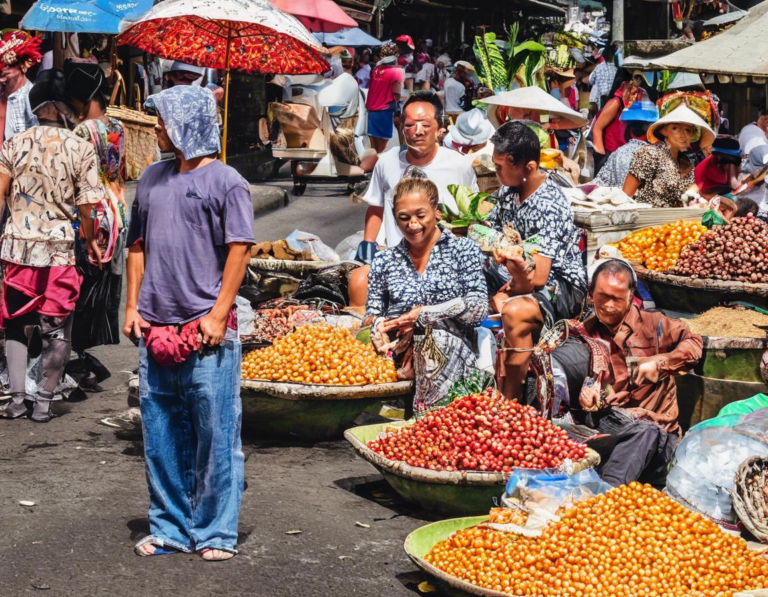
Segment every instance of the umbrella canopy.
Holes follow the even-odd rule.
[[[117,34],[122,20],[133,21],[151,9],[153,4],[153,0],[135,0],[129,3],[121,3],[108,0],[41,0],[34,3],[22,20],[21,27],[25,29],[38,31]]]
[[[764,77],[768,76],[768,38],[765,33],[768,29],[768,0],[750,9],[749,13],[731,28],[705,41],[697,43],[661,58],[654,59],[654,63],[666,69],[687,72]]]
[[[122,33],[117,39],[119,45],[130,45],[159,56],[209,68],[250,72],[289,74],[323,73],[330,68],[323,56],[325,51],[311,34],[293,17],[279,10],[267,0],[165,0],[153,8],[135,23],[123,22]]]
[[[478,101],[494,106],[503,106],[528,110],[533,110],[561,118],[568,122],[570,128],[578,128],[586,125],[587,121],[581,114],[567,107],[561,102],[537,86],[530,86],[516,89],[485,98]],[[495,124],[495,110],[489,110],[488,114],[491,121]]]
[[[353,47],[378,47],[382,45],[382,42],[359,28],[345,28],[333,33],[314,33],[319,42],[324,43],[330,47],[336,46]]]
[[[350,28],[357,27],[357,22],[349,16],[332,0],[271,0],[272,4],[281,10],[296,17],[308,30],[314,33],[332,33],[344,28]]]

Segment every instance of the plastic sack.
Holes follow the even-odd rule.
[[[318,236],[297,230],[294,230],[286,239],[289,246],[296,251],[302,251],[308,248],[314,257],[320,261],[335,262],[340,262],[339,255],[328,246],[323,243]]]
[[[254,321],[254,311],[250,301],[246,297],[237,296],[235,302],[237,311],[238,333],[240,336],[247,335],[255,334]]]
[[[726,415],[736,414],[741,415],[749,414],[760,409],[768,408],[768,395],[762,394],[758,394],[753,397],[728,404],[719,411],[718,417]]]
[[[570,476],[555,469],[534,470],[522,469],[515,469],[507,483],[506,490],[506,495],[512,498],[516,498],[527,507],[541,508],[554,514],[562,507],[569,508],[578,502],[609,491],[613,487],[602,481],[594,469],[587,469]]]
[[[768,411],[760,410],[748,415],[725,415],[701,423],[690,429],[677,448],[667,480],[667,493],[688,508],[693,509],[723,525],[734,525],[739,521],[733,507],[729,491],[733,491],[736,472],[741,463],[751,456],[768,457]]]
[[[717,210],[710,209],[703,214],[701,220],[701,224],[710,230],[715,226],[721,226],[725,224],[725,220],[722,215]]]
[[[364,240],[364,231],[360,231],[344,239],[336,246],[335,251],[342,261],[353,261],[355,258],[359,244]]]

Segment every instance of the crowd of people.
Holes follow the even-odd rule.
[[[557,321],[568,320],[573,339],[552,352],[568,372],[568,408],[579,421],[612,438],[601,454],[600,475],[615,486],[639,479],[662,485],[669,460],[681,435],[673,376],[689,369],[702,357],[702,339],[678,321],[641,309],[634,269],[621,258],[602,259],[589,272],[570,202],[552,170],[570,168],[558,131],[571,131],[585,124],[574,85],[590,85],[596,111],[592,132],[598,184],[622,189],[630,198],[657,207],[683,206],[692,191],[698,199],[724,195],[750,178],[755,199],[734,199],[736,215],[767,206],[759,171],[768,163],[768,112],[734,138],[720,135],[701,115],[683,103],[660,117],[655,95],[641,71],[625,74],[603,53],[590,74],[551,69],[548,90],[526,90],[533,103],[500,105],[475,80],[465,47],[455,59],[405,35],[373,51],[340,50],[328,77],[354,77],[366,96],[368,138],[376,157],[364,199],[368,206],[356,259],[364,264],[349,276],[349,305],[363,314],[378,348],[398,341],[399,368],[416,381],[411,411],[418,417],[441,406],[451,386],[478,367],[478,328],[492,321],[502,334],[495,374],[505,397],[535,402],[530,374],[534,349]],[[163,86],[148,96],[144,109],[157,117],[158,150],[174,157],[146,168],[129,212],[124,198],[125,134],[120,122],[106,115],[105,76],[98,64],[73,62],[39,72],[33,84],[25,75],[42,60],[36,40],[16,31],[5,35],[0,50],[1,113],[0,190],[8,197],[0,251],[3,267],[2,316],[11,399],[4,416],[46,422],[52,418],[51,405],[73,348],[86,360],[88,348],[117,340],[118,327],[139,347],[139,385],[150,501],[150,534],[134,547],[139,556],[195,551],[207,560],[226,560],[236,554],[238,512],[243,489],[244,460],[240,440],[240,349],[235,301],[254,242],[250,192],[244,177],[217,159],[221,146],[216,90],[198,84],[203,72],[186,64],[174,63]],[[482,186],[494,191],[484,226],[498,237],[512,233],[535,244],[533,252],[482,252],[478,244],[441,224],[445,211],[460,211],[451,187],[459,184],[475,194]],[[92,289],[106,288],[107,325],[91,326]],[[118,324],[115,296],[119,297],[126,252],[127,306],[123,326]],[[39,354],[40,373],[31,394],[27,364]],[[535,99],[538,92],[558,106],[553,112]],[[570,175],[579,183],[579,166]]]

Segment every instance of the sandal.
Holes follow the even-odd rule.
[[[134,548],[135,554],[141,557],[145,557],[181,553],[180,550],[170,547],[166,547],[158,543],[154,537],[148,536],[137,543]],[[151,546],[155,548],[151,552],[146,549]]]
[[[206,548],[199,552],[202,558],[207,561],[225,561],[231,559],[236,555],[235,553],[223,550],[210,548]],[[220,556],[215,556],[213,552],[219,552]],[[210,554],[211,557],[205,557]]]

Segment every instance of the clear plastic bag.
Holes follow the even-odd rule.
[[[296,251],[302,251],[307,248],[309,248],[313,256],[320,261],[335,262],[340,262],[339,255],[328,246],[321,241],[319,237],[313,234],[295,230],[285,239],[289,246]]]

